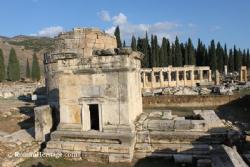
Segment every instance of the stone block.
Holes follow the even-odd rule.
[[[158,118],[162,117],[162,112],[160,111],[154,111],[150,113],[149,116],[150,117],[154,118]]]
[[[203,120],[191,120],[191,129],[199,131],[206,131],[208,128],[205,121]]]
[[[172,120],[150,120],[148,123],[148,128],[149,130],[164,131],[173,130],[174,126],[174,121]]]
[[[120,162],[126,163],[130,163],[132,159],[132,156],[128,154],[110,154],[109,157],[109,162],[112,163],[122,163]]]
[[[42,142],[46,141],[53,125],[52,112],[52,111],[49,105],[45,105],[45,106],[36,107],[34,108],[35,118],[35,139],[38,141],[42,141]]]
[[[87,152],[83,152],[81,153],[82,159],[84,159],[91,162],[100,163],[107,163],[109,162],[109,158],[108,154],[97,153],[95,152],[96,153]]]
[[[61,146],[63,150],[72,150],[73,152],[74,148],[74,143],[66,141],[64,141]]]
[[[61,142],[57,141],[49,141],[46,146],[46,148],[55,149],[61,149]]]
[[[135,146],[135,151],[138,152],[152,152],[152,146],[150,144],[146,143],[137,143]]]
[[[175,120],[174,123],[174,129],[177,130],[189,130],[193,127],[191,125],[191,120]]]
[[[138,143],[149,143],[150,141],[150,135],[148,131],[144,131],[142,132],[137,132],[137,136],[136,141]]]
[[[169,120],[173,119],[172,112],[171,110],[167,110],[163,112],[162,120],[163,119],[169,119]]]
[[[208,126],[208,128],[212,129],[213,128],[224,127],[224,126],[221,120],[220,119],[213,110],[202,110],[204,111],[199,110],[195,110],[194,112],[196,115],[200,115],[200,117],[202,117],[204,119]]]
[[[108,148],[108,152],[111,153],[116,153],[129,154],[130,150],[129,146],[124,146],[114,145],[112,146],[111,144]]]
[[[101,150],[101,146],[97,145],[93,145],[95,144],[91,145],[87,145],[86,147],[86,151],[91,152],[100,152]]]

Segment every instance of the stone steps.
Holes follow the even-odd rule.
[[[146,153],[148,152],[166,154],[172,154],[176,153],[185,154],[194,154],[205,155],[209,154],[210,150],[210,149],[209,145],[203,144],[198,144],[194,145],[190,143],[191,144],[150,144],[136,144],[135,147],[135,151],[139,153],[140,152]]]
[[[188,143],[197,144],[220,144],[224,142],[227,136],[227,134],[225,133],[218,133],[198,132],[187,132],[181,131],[183,132],[177,131],[179,132],[168,131],[170,132],[164,131],[166,132],[159,131],[155,131],[151,132],[147,131],[140,131],[138,132],[137,133],[137,143],[149,143],[151,144],[156,143],[160,144],[177,143],[190,144]]]
[[[103,133],[93,132],[73,132],[67,131],[67,133],[64,131],[57,131],[52,133],[51,139],[47,144],[46,149],[43,151],[46,153],[61,153],[65,155],[69,155],[74,154],[79,156],[77,158],[83,159],[87,159],[88,161],[101,162],[131,162],[134,152],[134,147],[135,141],[132,134],[117,134],[109,133],[101,132]]]

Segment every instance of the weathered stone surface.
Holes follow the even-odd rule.
[[[104,50],[101,50],[101,55],[99,56],[104,56],[115,55],[115,53],[114,49],[108,49]]]
[[[162,119],[169,119],[169,120],[173,119],[172,112],[171,110],[164,110],[163,113]]]
[[[173,130],[175,125],[174,126],[174,121],[170,120],[150,120],[148,123],[148,130],[157,130],[155,131],[159,130],[162,131],[167,130],[165,131],[172,130]]]
[[[116,49],[116,53],[119,55],[130,55],[132,52],[132,48],[128,47],[124,47],[122,48],[118,48]]]
[[[149,117],[153,117],[158,118],[162,117],[162,115],[163,115],[161,111],[154,111],[150,113],[149,116]]]
[[[224,126],[222,122],[213,110],[194,110],[194,114],[199,115],[204,119],[208,126],[208,128],[212,129],[213,128],[225,127]]]
[[[190,130],[192,128],[191,124],[191,120],[176,120],[174,123],[174,129],[177,130]]]
[[[35,116],[35,139],[38,141],[45,141],[47,138],[53,125],[52,115],[52,111],[49,105],[45,105],[45,106],[36,107],[34,110]]]

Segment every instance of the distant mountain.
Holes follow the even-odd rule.
[[[19,36],[10,37],[0,36],[0,47],[3,51],[5,62],[6,67],[7,69],[8,58],[10,49],[13,48],[15,49],[17,56],[20,62],[21,70],[21,76],[25,76],[26,62],[28,58],[29,62],[30,66],[32,63],[32,56],[35,52],[36,53],[41,67],[41,71],[43,71],[43,54],[52,50],[54,46],[54,40],[53,38],[43,37],[31,36],[21,35],[17,35]]]

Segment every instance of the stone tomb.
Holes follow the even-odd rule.
[[[48,142],[45,152],[75,152],[91,161],[92,157],[96,157],[93,161],[97,161],[97,157],[101,157],[109,162],[121,161],[130,162],[133,156],[133,149],[135,140],[135,131],[134,122],[137,116],[142,113],[142,103],[140,77],[140,71],[142,54],[138,52],[129,52],[118,50],[124,54],[114,53],[115,45],[106,45],[108,40],[113,41],[113,37],[95,30],[95,29],[82,30],[78,29],[70,33],[62,34],[57,38],[61,40],[58,45],[64,43],[67,47],[63,49],[59,46],[57,50],[53,53],[46,55],[45,59],[46,67],[48,67],[47,83],[49,87],[53,81],[57,83],[59,108],[60,114],[60,122],[56,131],[51,134],[51,141]],[[84,45],[76,49],[76,44],[69,45],[70,41],[74,43],[74,39],[79,39],[84,40],[79,43]],[[109,49],[104,55],[97,55],[94,53],[98,50]],[[55,67],[52,72],[50,69],[51,63]],[[87,52],[85,48],[92,50]],[[100,41],[101,37],[106,39]],[[70,39],[77,36],[79,38]],[[49,94],[51,88],[48,88]],[[92,41],[94,45],[90,45]],[[53,73],[53,78],[50,74]]]

